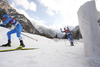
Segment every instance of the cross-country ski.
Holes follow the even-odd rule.
[[[0,50],[0,52],[7,52],[20,50],[33,50],[38,48],[19,48],[21,49],[16,48],[14,49],[10,49]]]

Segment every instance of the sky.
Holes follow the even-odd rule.
[[[17,11],[18,12],[25,15],[30,21],[33,21],[31,22],[38,25],[42,25],[46,27],[55,28],[61,28],[67,26],[75,26],[79,25],[78,21],[77,12],[80,6],[86,2],[91,0],[20,0],[22,1],[16,0],[8,0],[8,1],[12,7],[16,9]],[[99,7],[100,0],[96,0],[97,3],[98,1],[98,5]],[[100,11],[100,8],[98,8],[99,9]]]

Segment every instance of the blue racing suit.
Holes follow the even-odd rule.
[[[67,36],[69,41],[72,42],[73,42],[73,39],[71,34],[69,30],[64,30],[66,31],[61,31],[63,34],[65,32]]]
[[[16,34],[20,41],[21,39],[22,41],[22,38],[20,34],[21,34],[22,28],[21,24],[16,20],[10,17],[8,17],[4,22],[4,23],[0,25],[7,25],[5,24],[10,23],[15,26],[15,28],[7,33],[8,40],[11,40],[11,34],[16,33]]]

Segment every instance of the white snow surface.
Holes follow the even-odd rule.
[[[93,66],[94,67],[100,67],[100,22],[97,21],[100,20],[100,13],[98,10],[97,12],[95,1],[89,1],[85,3],[79,8],[78,12],[78,16],[79,22],[80,30],[82,34],[84,42],[85,57],[90,61]]]
[[[37,48],[39,49],[29,50],[20,50],[16,51],[4,52],[0,52],[0,67],[92,67],[92,66],[89,62],[85,57],[84,50],[84,46],[82,42],[77,40],[75,40],[75,46],[70,46],[70,44],[68,40],[66,39],[49,39],[45,37],[33,34],[26,33],[22,33],[26,35],[27,35],[36,39],[38,39],[38,41],[34,40],[31,39],[27,37],[22,35],[24,42],[25,46],[26,44],[26,48],[28,47],[33,48]],[[7,37],[6,33],[10,30],[9,29],[1,27],[0,28],[0,43],[1,45],[7,43]],[[12,47],[0,47],[0,50],[15,48],[19,46],[19,41],[17,37],[16,38],[16,34],[12,34]]]

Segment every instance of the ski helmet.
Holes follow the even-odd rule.
[[[66,29],[65,27],[64,29]]]
[[[6,17],[8,18],[10,16],[6,15],[3,15],[3,18]]]

